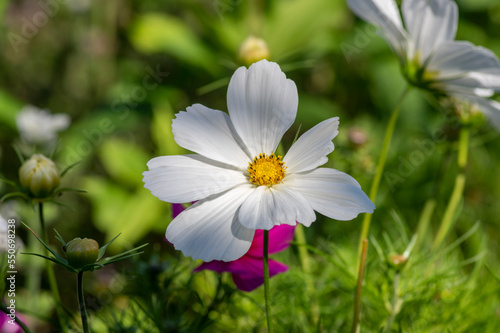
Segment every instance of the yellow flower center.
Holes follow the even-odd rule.
[[[256,185],[266,185],[271,186],[277,184],[282,181],[285,175],[286,168],[282,160],[282,156],[277,156],[273,153],[268,156],[265,154],[260,154],[254,158],[253,162],[249,164],[248,170],[251,182]]]

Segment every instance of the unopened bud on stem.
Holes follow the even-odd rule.
[[[87,265],[95,263],[97,259],[99,251],[99,245],[95,240],[86,238],[83,239],[79,238],[75,238],[66,244],[65,250],[66,252],[66,256],[70,265],[75,268],[81,268]]]
[[[253,36],[249,36],[241,45],[239,51],[239,58],[248,66],[263,59],[269,59],[270,55],[268,47],[266,43],[263,39],[257,38]]]
[[[53,161],[46,157],[40,154],[35,154],[20,167],[19,172],[19,177],[21,185],[28,190],[30,196],[34,198],[43,199],[49,197],[58,186],[60,182],[60,175],[58,170]]]

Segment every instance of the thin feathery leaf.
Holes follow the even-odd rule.
[[[144,253],[143,251],[135,253],[134,253],[124,256],[111,260],[107,261],[110,258],[105,258],[106,262],[101,265],[103,265],[105,266],[116,262],[124,259],[138,255]]]
[[[79,189],[73,188],[61,188],[57,190],[57,193],[67,192],[72,191],[70,192],[88,193],[86,192],[88,191]]]
[[[66,245],[66,243],[59,233],[58,233],[56,229],[53,229],[56,234],[55,238],[56,236],[56,240],[57,238],[62,244],[64,248]]]
[[[22,154],[17,146],[13,145],[12,146],[12,147],[18,158],[21,164],[24,164],[25,160]]]
[[[20,197],[26,200],[29,200],[29,197],[25,194],[21,192],[11,192],[13,193],[9,193],[0,198],[0,201],[4,201],[8,199],[16,197]]]
[[[64,169],[61,173],[61,178],[71,169],[77,165],[81,163],[81,161],[77,161],[79,162],[76,162],[70,165]]]
[[[297,130],[294,138],[292,142],[292,146],[295,143],[299,136],[300,131],[302,126],[302,122],[300,125],[299,123],[299,126]]]
[[[99,252],[98,257],[96,261],[98,261],[103,257],[105,252],[107,248],[116,238],[120,236],[121,233],[120,233],[116,236],[110,241],[99,249]]]
[[[480,225],[480,221],[477,221],[469,231],[468,231],[451,244],[448,246],[442,251],[443,255],[445,255],[449,253],[474,234],[478,229]]]
[[[140,249],[143,248],[149,244],[150,243],[145,243],[147,244],[144,244],[135,248],[113,256],[102,259],[105,260],[113,260],[119,258],[120,258],[125,255],[129,255],[128,254]]]

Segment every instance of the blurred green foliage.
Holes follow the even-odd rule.
[[[60,200],[66,207],[49,207],[49,231],[55,226],[64,238],[91,237],[103,244],[121,232],[111,252],[146,242],[152,244],[141,257],[125,265],[97,273],[86,287],[94,330],[101,332],[264,332],[263,290],[247,293],[237,291],[228,276],[207,272],[190,274],[197,264],[171,248],[162,235],[171,219],[170,205],[157,199],[144,189],[141,175],[152,156],[187,153],[174,142],[170,124],[176,113],[195,103],[226,111],[226,91],[230,76],[242,63],[237,54],[241,42],[251,34],[263,38],[269,46],[272,61],[277,61],[288,76],[296,82],[300,96],[297,121],[283,139],[283,146],[288,149],[300,124],[302,133],[327,117],[340,116],[340,132],[327,165],[353,175],[367,192],[371,183],[389,115],[405,85],[396,58],[371,26],[355,19],[343,0],[203,1],[108,0],[104,1],[76,0],[0,1],[2,20],[0,39],[0,176],[16,181],[20,164],[11,146],[18,145],[26,155],[33,150],[20,142],[14,117],[26,103],[72,116],[72,126],[61,135],[55,159],[61,169],[77,161],[81,162],[65,176],[64,186],[85,189],[87,194],[65,194]],[[362,332],[381,332],[392,313],[395,317],[394,332],[495,332],[500,326],[500,178],[496,169],[500,162],[500,136],[487,123],[473,130],[464,199],[454,228],[444,249],[433,252],[431,245],[452,188],[456,169],[456,129],[430,95],[414,90],[404,102],[385,170],[397,174],[417,152],[424,158],[413,164],[403,180],[393,184],[384,177],[373,220],[362,304]],[[353,313],[360,218],[350,222],[331,221],[320,216],[306,233],[313,264],[312,273],[316,295],[306,294],[306,278],[297,256],[297,245],[276,257],[291,266],[290,271],[271,279],[274,319],[284,332],[349,332]],[[456,0],[461,14],[457,37],[500,52],[500,3],[496,0]],[[37,282],[24,275],[20,281],[19,311],[28,313],[35,332],[55,331],[56,323],[48,312],[45,275],[38,283],[45,300],[26,292]],[[432,196],[437,204],[427,229],[404,270],[398,273],[386,262],[389,255],[403,252],[416,232],[424,204]],[[76,314],[73,280],[58,271],[62,302]],[[16,201],[12,214],[38,230],[36,217],[29,206]],[[19,227],[19,234],[30,252],[37,252],[35,242]],[[401,279],[396,292],[400,305],[397,312],[391,305],[396,275]],[[21,256],[19,272],[26,272],[37,263]],[[320,307],[320,321],[313,319],[309,303],[316,300]],[[353,140],[352,130],[360,131],[366,139],[360,145]],[[13,190],[0,182],[0,195]]]

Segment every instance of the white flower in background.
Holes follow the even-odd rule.
[[[9,225],[7,220],[0,214],[0,253],[4,252],[8,252],[9,248],[8,236],[9,234],[8,229],[9,231]],[[12,230],[16,230],[11,228],[10,227],[11,232],[10,234],[12,238],[14,235],[15,243],[15,248],[14,248],[16,252],[21,248],[25,246],[24,245],[22,241],[19,237],[16,237],[15,236],[15,233],[12,233]],[[14,245],[9,245],[12,246]]]
[[[47,111],[43,110],[31,105],[27,105],[18,113],[16,121],[22,139],[29,144],[48,145],[54,144],[57,139],[57,133],[68,128],[70,124],[70,117],[66,114],[51,114]]]
[[[458,22],[458,8],[453,0],[402,0],[402,15],[404,23],[404,27],[395,0],[348,0],[349,7],[361,18],[381,28],[381,33],[391,48],[399,57],[409,82],[418,87],[446,94],[461,100],[466,100],[478,106],[496,128],[500,131],[500,103],[486,98],[492,96],[494,92],[500,90],[500,65],[497,58],[493,52],[485,48],[476,46],[466,41],[454,41]]]
[[[327,162],[327,155],[335,149],[332,140],[338,133],[338,117],[325,120],[301,136],[288,151],[284,158],[273,154],[283,135],[292,124],[296,116],[298,101],[297,89],[293,81],[287,79],[277,64],[262,60],[248,68],[241,67],[233,75],[229,84],[227,98],[229,114],[197,104],[178,114],[172,125],[175,141],[181,146],[198,154],[156,157],[148,162],[149,171],[143,173],[145,186],[157,197],[167,202],[182,203],[197,201],[173,220],[167,228],[166,238],[187,256],[206,261],[217,260],[230,261],[238,259],[247,252],[257,229],[270,230],[273,226],[282,224],[295,225],[297,221],[308,227],[316,220],[315,211],[336,220],[349,220],[364,212],[372,213],[375,207],[362,190],[356,180],[344,173],[330,168],[317,168]]]
[[[270,55],[269,49],[266,43],[263,39],[252,36],[250,36],[244,40],[241,45],[239,49],[238,55],[240,59],[244,62],[244,64],[250,65],[263,59],[269,59]]]
[[[7,242],[8,225],[7,221],[4,219],[2,215],[0,215],[0,253],[3,252],[7,252],[8,250],[8,240]]]

